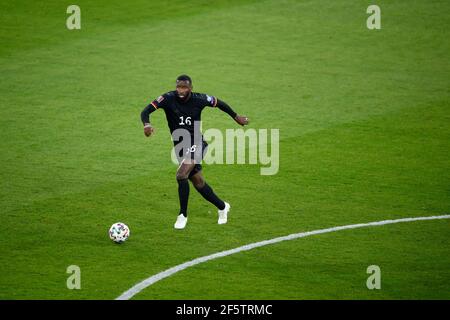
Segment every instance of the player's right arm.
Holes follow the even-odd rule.
[[[144,135],[148,137],[153,134],[154,130],[150,123],[150,114],[160,108],[164,108],[166,104],[167,99],[166,95],[162,95],[153,101],[148,105],[145,107],[141,113],[141,120],[144,126]]]

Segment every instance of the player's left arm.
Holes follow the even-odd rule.
[[[208,96],[208,101],[210,106],[219,108],[221,110],[231,116],[238,124],[242,126],[246,125],[250,122],[249,121],[248,117],[238,115],[227,103],[212,96]]]

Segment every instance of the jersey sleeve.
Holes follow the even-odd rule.
[[[215,107],[217,106],[218,99],[214,96],[209,95],[205,94],[203,94],[201,95],[204,105],[204,106]]]
[[[164,108],[167,104],[168,96],[168,94],[163,94],[156,99],[152,101],[149,105],[147,105],[141,113],[141,120],[144,125],[148,123],[150,123],[150,114],[160,108]]]
[[[156,110],[160,108],[164,109],[167,105],[168,100],[169,96],[169,94],[167,93],[160,96],[156,99],[151,102],[150,105]]]

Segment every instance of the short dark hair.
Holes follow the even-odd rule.
[[[178,76],[176,80],[177,82],[180,81],[188,81],[192,86],[192,81],[190,77],[189,76],[184,74],[185,75],[182,75]]]

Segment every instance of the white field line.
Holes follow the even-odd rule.
[[[152,276],[138,283],[131,288],[120,295],[116,300],[129,300],[144,289],[161,280],[190,267],[204,262],[231,255],[239,252],[251,250],[260,247],[284,241],[297,239],[315,235],[339,231],[342,230],[378,226],[399,223],[429,220],[444,219],[450,219],[450,215],[441,215],[439,216],[420,217],[399,219],[393,220],[387,220],[375,222],[349,225],[334,227],[306,232],[298,233],[249,244],[236,248],[216,253],[206,256],[200,257],[173,267]]]

